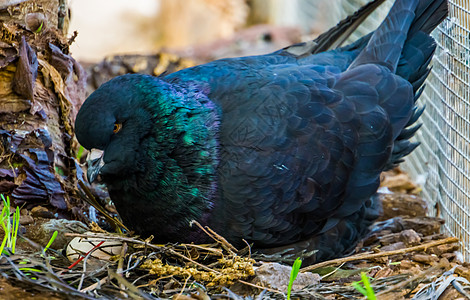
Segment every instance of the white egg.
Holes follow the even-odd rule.
[[[66,251],[66,255],[68,259],[72,262],[74,262],[82,256],[86,256],[88,252],[98,245],[100,242],[104,242],[99,246],[99,248],[93,251],[90,256],[91,257],[103,260],[110,260],[112,256],[115,256],[120,254],[122,247],[122,243],[118,241],[112,240],[107,240],[102,238],[94,237],[76,237],[71,240],[67,246]],[[96,233],[90,232],[84,233],[91,236],[96,235]]]

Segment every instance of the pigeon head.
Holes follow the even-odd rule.
[[[127,173],[135,171],[139,168],[139,162],[138,155],[142,138],[148,134],[152,127],[152,122],[148,122],[156,117],[155,111],[152,111],[151,106],[142,99],[151,99],[157,102],[167,84],[150,76],[133,74],[117,77],[104,84],[88,97],[78,113],[75,123],[75,132],[78,140],[82,146],[89,150],[96,149],[103,150],[103,156],[91,162],[88,172],[90,181],[94,180],[98,174],[105,176],[115,176],[123,172]]]
[[[82,106],[76,118],[75,127],[76,136],[81,145],[90,150],[99,149],[103,151],[102,157],[88,162],[88,179],[91,183],[99,176],[106,185],[110,195],[124,221],[134,230],[142,234],[153,234],[153,228],[161,228],[160,239],[171,240],[188,235],[188,225],[191,220],[199,220],[212,206],[211,198],[215,191],[214,179],[218,160],[218,142],[217,138],[219,119],[215,107],[198,86],[185,86],[169,83],[160,78],[136,74],[119,76],[104,84],[88,97]],[[150,196],[149,202],[140,200]],[[135,215],[136,211],[140,219],[136,220]],[[169,219],[178,221],[171,223]]]

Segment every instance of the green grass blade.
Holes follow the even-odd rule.
[[[352,283],[352,286],[355,288],[369,300],[377,300],[376,297],[375,293],[370,283],[370,282],[369,278],[365,272],[361,272],[361,280]],[[363,285],[362,287],[360,283],[364,284]]]
[[[293,283],[297,276],[301,266],[302,262],[302,261],[299,256],[295,261],[292,267],[287,292],[287,300],[290,300],[290,297],[292,289]]]
[[[360,283],[362,281],[357,281],[352,283],[353,287],[357,289],[360,293],[367,297],[367,293],[366,289],[361,286]]]
[[[54,231],[53,235],[52,236],[47,244],[43,250],[41,257],[46,257],[46,252],[50,247],[55,240],[58,234],[58,231]],[[48,259],[56,259],[52,256],[49,256]]]
[[[3,255],[3,251],[7,241],[7,236],[5,235],[1,245],[0,246],[0,256]]]
[[[56,238],[58,234],[58,231],[54,231],[53,235],[52,236],[44,249],[43,253],[45,253],[49,248],[52,244]]]
[[[7,239],[6,246],[11,248],[12,244],[11,237],[11,231],[10,212],[10,200],[8,196],[5,198],[3,194],[1,194],[1,197],[4,203],[4,209],[5,211],[4,218],[2,221],[2,226],[5,232],[5,236]]]
[[[0,254],[3,254],[3,251],[6,245],[8,247],[11,249],[11,253],[15,252],[17,238],[19,226],[20,212],[18,206],[12,216],[11,221],[10,219],[11,209],[11,205],[10,200],[8,196],[6,197],[1,193],[0,196],[4,204],[3,208],[0,215],[0,224],[4,231],[4,238],[1,245],[0,250]]]
[[[13,255],[15,252],[15,250],[18,232],[19,226],[20,215],[20,211],[17,206],[15,213],[14,212],[13,222],[12,241],[12,247],[11,247]]]
[[[41,22],[40,26],[38,28],[35,32],[36,33],[42,32],[41,31],[43,27],[44,23],[45,22]]]
[[[361,275],[362,281],[366,290],[366,296],[368,300],[376,300],[375,292],[374,291],[370,283],[369,277],[365,274],[367,273],[362,272]]]
[[[78,161],[80,161],[84,153],[85,149],[83,146],[80,146],[77,152],[77,153],[76,157]]]
[[[32,272],[43,272],[43,271],[38,269],[25,267],[23,268],[17,268],[21,271]]]
[[[1,212],[0,217],[0,224],[4,231],[4,237],[1,245],[0,246],[0,256],[3,255],[3,250],[5,246],[7,239],[7,232],[4,223],[5,223],[5,219],[8,219],[8,215],[6,215],[6,211],[7,209],[5,203],[6,205],[6,201],[4,198],[3,194],[0,195],[4,203],[4,205]]]

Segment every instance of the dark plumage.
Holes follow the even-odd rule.
[[[125,224],[143,236],[154,234],[158,242],[204,242],[208,239],[196,228],[188,226],[192,219],[216,230],[235,245],[244,245],[242,238],[268,253],[290,247],[294,253],[319,251],[308,259],[308,263],[346,254],[367,231],[368,226],[377,218],[379,207],[375,196],[381,171],[395,165],[417,146],[408,140],[418,128],[409,128],[422,112],[414,106],[422,85],[429,72],[428,66],[435,48],[434,40],[428,35],[447,15],[447,0],[397,0],[383,24],[373,33],[348,46],[330,50],[351,26],[356,26],[380,1],[376,1],[313,42],[295,45],[267,55],[218,60],[158,78],[142,75],[124,75],[105,83],[86,100],[76,118],[76,136],[86,149],[97,148],[105,151],[100,164],[90,167],[89,175],[100,174]]]

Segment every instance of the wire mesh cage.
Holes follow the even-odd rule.
[[[437,48],[434,58],[432,72],[428,78],[425,90],[419,101],[420,106],[425,104],[426,108],[421,118],[422,127],[414,138],[422,144],[405,160],[404,167],[423,189],[422,193],[424,198],[428,201],[431,215],[442,217],[445,221],[444,229],[448,233],[461,239],[462,247],[462,252],[466,261],[470,260],[470,144],[470,48],[470,0],[449,0],[449,16],[433,33],[437,43]]]

